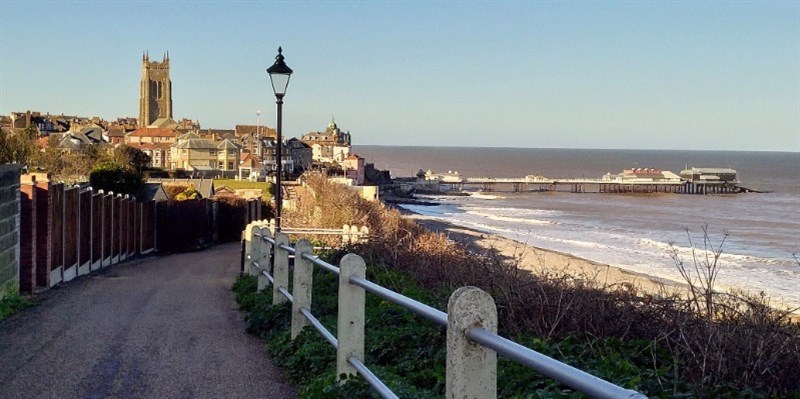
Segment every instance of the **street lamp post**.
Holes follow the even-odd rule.
[[[275,63],[267,69],[276,99],[277,108],[276,147],[276,167],[275,210],[276,232],[280,232],[281,228],[282,196],[281,184],[282,166],[282,112],[283,98],[287,89],[290,77],[293,71],[285,64],[281,46],[279,47],[278,54],[275,58]]]

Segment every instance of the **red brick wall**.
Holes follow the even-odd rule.
[[[37,196],[38,192],[34,182],[30,183],[22,183],[20,186],[20,205],[21,209],[20,218],[20,260],[19,280],[21,292],[30,293],[34,291],[36,285],[37,249],[37,222],[35,210],[37,206]]]
[[[36,212],[37,233],[36,234],[37,248],[36,255],[36,286],[49,288],[52,257],[51,239],[53,229],[51,216],[52,212],[50,200],[49,185],[47,182],[37,182],[36,191],[37,191]]]

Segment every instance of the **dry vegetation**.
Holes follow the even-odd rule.
[[[507,333],[530,332],[542,337],[557,339],[577,335],[591,339],[618,338],[624,340],[647,340],[652,342],[652,361],[654,369],[670,368],[675,375],[674,381],[682,381],[690,385],[696,394],[714,396],[720,386],[744,392],[758,392],[760,396],[784,397],[800,393],[800,325],[789,318],[786,312],[773,309],[765,297],[738,293],[720,293],[713,290],[716,262],[722,247],[711,246],[710,257],[694,258],[693,263],[685,264],[677,257],[678,265],[692,283],[688,295],[655,296],[610,286],[596,279],[576,277],[548,270],[544,264],[536,274],[520,270],[512,259],[504,259],[492,253],[472,253],[464,246],[450,241],[443,235],[425,230],[412,221],[403,218],[398,211],[379,204],[366,202],[345,187],[328,183],[322,175],[308,177],[309,193],[301,197],[298,209],[285,215],[286,224],[320,227],[339,227],[345,224],[368,225],[371,235],[371,241],[355,249],[368,263],[384,265],[411,273],[427,288],[445,292],[467,285],[478,286],[491,294],[497,302],[501,325]],[[657,356],[655,348],[666,349],[672,356],[668,364]],[[693,270],[705,278],[694,280]]]

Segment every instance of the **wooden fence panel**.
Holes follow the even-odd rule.
[[[52,254],[51,259],[51,271],[48,283],[50,287],[63,281],[64,259],[64,187],[63,183],[50,185],[50,202],[52,205],[51,209],[52,231],[51,247],[50,248]]]
[[[135,232],[136,210],[136,200],[134,196],[128,199],[126,206],[128,217],[128,221],[126,226],[127,230],[127,247],[127,257],[132,257],[135,253]]]
[[[121,251],[122,233],[123,217],[124,213],[122,211],[122,199],[120,195],[115,195],[112,200],[113,206],[113,214],[112,237],[111,236],[112,243],[112,264],[119,263]]]
[[[64,235],[64,268],[63,275],[64,281],[70,281],[77,277],[78,261],[78,216],[78,201],[79,187],[72,187],[64,191],[64,206],[63,223]]]
[[[154,250],[156,246],[157,237],[156,236],[157,229],[156,222],[156,204],[153,200],[142,204],[142,228],[143,232],[142,237],[141,250],[142,254],[146,254]]]
[[[92,221],[91,226],[92,232],[91,234],[92,238],[91,253],[90,257],[91,261],[90,271],[98,270],[101,266],[103,243],[103,217],[104,213],[103,204],[103,193],[92,193],[91,199],[92,205]]]
[[[103,243],[103,248],[102,252],[103,256],[102,266],[109,266],[113,257],[113,227],[114,223],[113,206],[113,193],[109,194],[103,195],[102,199],[103,203],[103,210],[104,214],[103,219],[103,233],[102,237]]]
[[[78,194],[79,212],[79,224],[78,263],[78,275],[83,275],[88,274],[91,270],[91,247],[93,242],[92,229],[92,190],[86,190]]]

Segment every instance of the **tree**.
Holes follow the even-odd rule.
[[[49,136],[47,139],[47,144],[43,151],[38,152],[34,162],[38,169],[57,175],[60,174],[64,166],[65,161],[62,155],[62,151],[59,147],[58,139],[53,136]]]
[[[18,163],[26,165],[30,165],[34,156],[36,155],[37,151],[36,139],[38,138],[38,131],[33,126],[19,131],[9,133],[9,132],[0,130],[0,163]]]
[[[137,173],[130,170],[126,170],[115,164],[104,163],[98,166],[90,173],[89,180],[91,186],[95,189],[101,189],[107,192],[112,192],[121,194],[138,195],[143,186],[143,182],[141,178]]]
[[[115,163],[124,169],[134,171],[138,174],[141,174],[142,170],[148,167],[151,161],[151,157],[139,149],[123,144],[114,149],[113,159]]]

